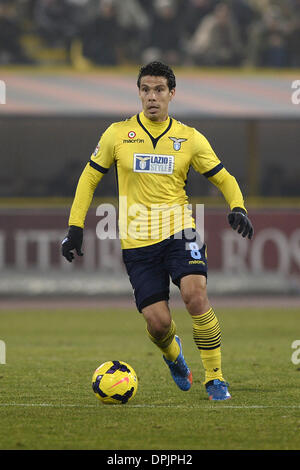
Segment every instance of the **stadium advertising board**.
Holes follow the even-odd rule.
[[[120,241],[118,237],[106,232],[112,238],[100,239],[97,235],[97,225],[101,219],[97,214],[95,209],[91,209],[87,217],[84,235],[84,255],[82,259],[77,258],[75,263],[70,264],[60,255],[60,244],[66,233],[66,226],[69,212],[65,209],[18,209],[12,210],[2,209],[0,213],[1,220],[0,237],[0,269],[46,271],[52,269],[75,269],[90,271],[103,271],[120,272],[124,269],[121,258]],[[298,212],[291,209],[287,210],[251,210],[251,219],[255,228],[254,238],[250,241],[241,237],[231,229],[227,222],[226,211],[206,209],[204,218],[205,222],[204,231],[208,252],[209,270],[231,273],[230,274],[272,272],[284,275],[300,275],[300,217]],[[113,229],[112,234],[116,234],[117,230]]]

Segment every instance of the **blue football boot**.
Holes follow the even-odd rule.
[[[228,393],[228,388],[229,384],[228,383],[224,381],[220,381],[219,379],[215,379],[210,381],[205,384],[206,390],[208,394],[209,398],[209,400],[219,400],[217,401],[227,400],[231,398],[231,396],[229,392]]]
[[[170,370],[172,377],[176,384],[181,390],[185,391],[189,390],[192,384],[192,374],[186,363],[183,355],[182,350],[181,342],[178,336],[175,335],[175,339],[178,344],[180,348],[180,352],[176,360],[172,361],[168,360],[163,356],[163,358]]]

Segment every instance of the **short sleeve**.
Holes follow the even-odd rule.
[[[194,136],[193,155],[191,163],[192,167],[198,172],[203,175],[207,177],[213,176],[223,168],[223,166],[219,159],[216,155],[210,144],[206,138],[198,131],[194,128]]]

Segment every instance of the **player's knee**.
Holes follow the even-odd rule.
[[[165,337],[168,333],[170,329],[171,325],[171,321],[168,320],[168,319],[156,317],[152,317],[154,318],[150,318],[147,322],[147,327],[149,332],[154,338],[159,339]]]
[[[206,290],[203,290],[202,286],[196,285],[191,285],[181,290],[183,300],[189,313],[192,315],[202,314],[209,310],[209,302],[207,296]]]
[[[154,304],[143,309],[143,314],[147,323],[147,328],[152,337],[159,339],[167,335],[170,329],[171,325],[171,316],[169,311],[160,308]]]

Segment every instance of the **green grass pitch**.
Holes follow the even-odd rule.
[[[132,309],[84,310],[0,311],[0,339],[6,343],[6,364],[0,364],[0,449],[19,449],[46,450],[51,449],[166,450],[181,449],[230,450],[291,450],[300,449],[300,366],[292,362],[292,342],[300,339],[300,309],[216,309],[222,330],[223,372],[230,385],[232,399],[225,402],[209,402],[203,384],[203,371],[199,354],[192,340],[191,320],[185,310],[174,310],[173,316],[183,343],[185,357],[193,372],[194,383],[190,391],[182,392],[175,386],[159,351],[150,341],[145,332],[145,322],[133,307]],[[129,363],[136,370],[139,380],[138,392],[133,401],[125,405],[102,405],[94,395],[91,386],[91,378],[96,367],[106,360],[122,360]]]

